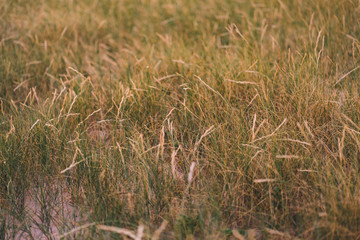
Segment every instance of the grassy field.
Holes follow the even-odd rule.
[[[0,239],[172,239],[360,239],[360,1],[356,0],[225,0],[180,0],[0,0]]]

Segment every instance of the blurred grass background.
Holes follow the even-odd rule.
[[[154,0],[60,0],[0,0],[0,234],[2,239],[36,239],[36,233],[50,239],[116,239],[120,236],[107,226],[136,231],[146,239],[360,239],[360,85],[359,81],[360,41],[360,2],[356,0],[326,0],[312,1],[290,0],[223,1],[215,0],[194,1]]]

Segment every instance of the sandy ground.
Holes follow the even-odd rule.
[[[70,194],[64,190],[67,186],[56,184],[57,185],[47,186],[41,188],[32,188],[24,196],[23,201],[17,209],[13,209],[14,214],[8,213],[6,219],[6,232],[5,239],[28,240],[26,239],[45,240],[55,240],[60,239],[60,235],[65,233],[82,223],[84,218],[80,216],[79,211],[71,202]],[[24,211],[18,211],[16,211],[23,207]],[[66,239],[72,239],[71,235]],[[16,214],[18,212],[21,214]]]

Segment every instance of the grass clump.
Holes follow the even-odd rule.
[[[46,237],[50,239],[116,239],[120,236],[139,239],[356,239],[360,234],[360,161],[360,86],[359,82],[360,42],[359,2],[354,0],[289,1],[259,0],[252,2],[207,0],[203,1],[117,0],[96,1],[90,0],[73,0],[0,1],[0,238],[10,239]]]

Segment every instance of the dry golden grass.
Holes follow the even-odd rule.
[[[125,235],[134,239],[357,239],[360,235],[360,68],[360,2],[356,0],[324,0],[312,1],[290,0],[227,1],[123,0],[33,0],[0,0],[0,223],[0,239],[16,239],[19,234],[31,240],[35,224],[48,239],[117,239]],[[64,194],[69,195],[68,203],[76,209],[77,218],[59,219],[53,213],[53,200]],[[27,211],[26,199],[31,189],[39,189],[43,196],[39,201],[41,216],[39,221]]]

